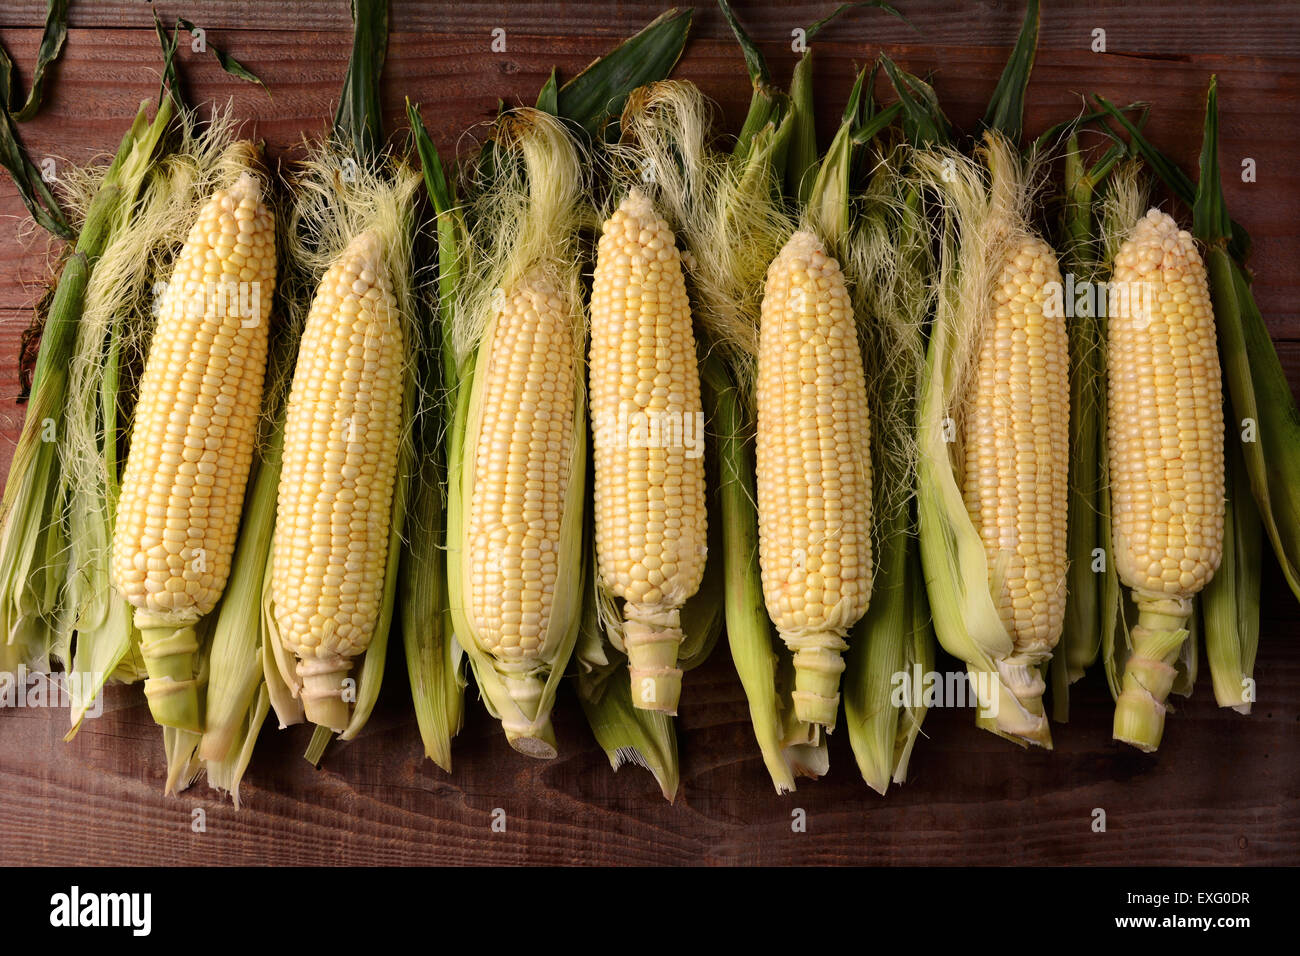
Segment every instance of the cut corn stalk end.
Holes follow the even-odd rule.
[[[162,726],[195,732],[200,731],[202,726],[199,708],[197,681],[194,677],[194,656],[198,649],[198,640],[194,627],[153,626],[143,614],[136,612],[136,622],[141,634],[141,650],[149,675],[144,684],[144,691],[155,721]]]

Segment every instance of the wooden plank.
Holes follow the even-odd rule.
[[[1227,6],[1206,1],[1154,0],[1136,5],[1117,0],[1084,3],[1044,2],[1039,42],[1042,49],[1090,50],[1094,29],[1105,29],[1108,47],[1113,52],[1150,52],[1163,57],[1204,53],[1292,56],[1300,53],[1300,38],[1289,5],[1259,0],[1243,0]],[[414,0],[394,0],[390,6],[393,31],[487,36],[493,28],[505,28],[508,37],[517,33],[553,37],[618,37],[651,20],[671,4],[652,0],[541,2],[527,0],[506,5],[488,0],[456,3],[452,14],[446,5]],[[349,30],[349,4],[335,0],[282,0],[272,5],[236,0],[159,0],[148,6],[138,0],[100,0],[71,4],[71,25],[84,28],[151,27],[151,6],[167,24],[184,15],[211,32],[266,30],[288,25],[305,30]],[[874,10],[852,11],[827,28],[826,37],[853,43],[908,43],[923,35],[929,44],[1010,47],[1019,28],[1024,4],[985,0],[956,4],[943,0],[909,0],[895,4],[915,28]],[[790,44],[792,30],[821,19],[837,6],[826,0],[788,0],[779,4],[735,0],[738,16],[757,40],[773,46]],[[11,0],[0,13],[0,27],[41,27],[45,16],[45,0]],[[729,30],[714,3],[678,4],[695,8],[695,35],[709,39],[728,39]]]
[[[1291,105],[1300,95],[1300,59],[1261,70],[1259,58],[1207,57],[1178,62],[1112,57],[1103,65],[1090,53],[1045,51],[1038,57],[1028,110],[1027,129],[1037,132],[1078,110],[1080,92],[1091,87],[1122,103],[1144,98],[1156,104],[1148,132],[1186,167],[1195,169],[1205,81],[1212,70],[1220,74],[1223,121],[1221,144],[1229,206],[1257,240],[1252,266],[1261,276],[1259,303],[1276,338],[1300,338],[1300,239],[1292,225],[1300,219],[1300,169],[1289,159],[1288,144],[1300,138],[1300,121]],[[531,102],[553,64],[569,76],[610,46],[603,37],[569,42],[561,53],[547,39],[523,38],[505,54],[493,54],[479,41],[398,33],[392,38],[384,91],[385,118],[391,131],[405,127],[404,96],[425,105],[428,124],[442,150],[466,146],[465,129],[490,117],[498,96],[510,102]],[[290,158],[303,136],[319,134],[331,116],[350,47],[347,36],[338,32],[267,31],[241,34],[234,53],[271,83],[272,96],[223,74],[210,59],[186,55],[188,93],[194,103],[230,102],[251,135],[266,140],[272,159]],[[33,159],[83,163],[114,150],[140,101],[156,95],[158,57],[151,36],[137,31],[71,31],[68,56],[42,115],[21,128]],[[1005,50],[898,46],[890,50],[906,68],[924,73],[943,65],[934,82],[953,121],[973,129],[1002,65]],[[680,70],[718,103],[729,129],[736,129],[750,90],[735,44],[713,41],[694,43]],[[48,239],[28,226],[0,235],[0,257],[16,264],[0,273],[0,309],[29,305],[39,293]],[[824,143],[828,139],[864,51],[859,45],[829,41],[819,46],[817,83],[826,107],[818,117]],[[39,35],[29,31],[6,31],[2,38],[23,61],[34,55]],[[6,177],[0,183],[0,216],[21,223],[26,213]],[[1244,156],[1256,159],[1259,182],[1245,185],[1236,173]],[[788,77],[794,54],[773,56],[774,73]]]
[[[160,796],[164,771],[159,736],[136,689],[113,688],[108,711],[65,746],[61,711],[11,711],[0,723],[0,859],[72,864],[121,863],[147,859],[162,864],[596,863],[601,864],[1007,864],[1295,864],[1300,836],[1300,778],[1293,772],[1300,707],[1300,644],[1293,640],[1295,608],[1270,570],[1259,667],[1261,702],[1249,718],[1217,710],[1204,673],[1194,697],[1171,715],[1160,754],[1146,757],[1109,741],[1110,702],[1102,676],[1095,672],[1074,689],[1072,723],[1054,728],[1056,750],[1026,752],[974,728],[968,710],[933,710],[906,784],[880,799],[858,779],[844,735],[832,737],[832,774],[782,799],[775,796],[761,766],[725,646],[687,682],[681,719],[684,793],[675,806],[665,804],[648,774],[631,767],[615,775],[593,745],[570,691],[563,692],[556,717],[562,757],[547,764],[514,754],[476,701],[455,750],[456,767],[450,777],[422,760],[400,662],[392,659],[379,707],[362,737],[329,753],[319,773],[298,756],[309,735],[304,729],[264,730],[242,794],[245,808],[237,812],[201,783],[175,799]],[[191,813],[198,806],[207,813],[207,834],[191,833]],[[807,813],[807,833],[791,832],[794,809]],[[1106,833],[1090,830],[1096,807],[1106,811]],[[496,809],[506,813],[506,833],[491,832]]]
[[[319,773],[301,761],[307,731],[264,728],[237,813],[202,782],[178,798],[164,798],[160,737],[136,688],[112,688],[106,713],[65,746],[63,713],[31,709],[0,712],[0,861],[81,864],[643,863],[750,864],[868,863],[1293,864],[1300,862],[1300,654],[1296,605],[1271,562],[1265,575],[1259,706],[1250,718],[1216,709],[1205,673],[1191,702],[1176,704],[1160,754],[1146,758],[1109,741],[1109,695],[1099,672],[1075,687],[1072,723],[1054,729],[1055,751],[1027,753],[973,728],[969,711],[937,710],[928,717],[907,784],[880,799],[859,781],[844,732],[831,738],[832,774],[783,799],[770,792],[726,646],[689,678],[680,723],[684,790],[675,807],[666,805],[649,775],[633,767],[612,775],[567,687],[556,711],[562,757],[544,764],[514,754],[473,696],[450,776],[423,760],[400,654],[392,653],[379,706],[360,740],[331,749]],[[1223,13],[1207,2],[1048,6],[1026,125],[1038,130],[1073,112],[1079,92],[1095,87],[1121,103],[1144,97],[1155,104],[1150,134],[1185,164],[1196,160],[1206,75],[1219,72],[1229,204],[1256,238],[1257,292],[1293,388],[1300,388],[1300,237],[1300,176],[1286,151],[1299,130],[1300,39],[1286,7],[1252,0]],[[651,2],[467,4],[446,8],[396,0],[383,102],[392,129],[402,126],[404,95],[420,102],[441,149],[466,145],[460,131],[490,115],[497,98],[528,102],[554,63],[568,76],[659,11]],[[271,84],[273,97],[221,74],[209,58],[183,53],[190,96],[195,103],[231,102],[275,159],[291,159],[301,137],[321,130],[331,115],[349,48],[347,3],[160,3],[161,16],[189,15]],[[951,118],[968,128],[978,119],[1018,24],[1020,5],[986,1],[962,6],[920,0],[902,6],[924,30],[920,35],[874,12],[853,13],[818,44],[819,126],[827,137],[857,68],[881,45],[914,72],[931,72]],[[115,147],[139,101],[156,94],[157,57],[148,8],[140,2],[75,3],[66,61],[57,67],[46,112],[21,130],[35,157],[82,163]],[[55,249],[45,236],[21,229],[22,206],[7,181],[0,185],[0,263],[0,474],[6,472],[21,418],[13,356]],[[740,58],[714,8],[704,5],[681,74],[699,82],[734,131],[750,91]],[[768,46],[777,77],[790,74],[789,30],[823,15],[830,5],[798,0],[780,5],[742,4],[742,17]],[[11,0],[0,13],[0,39],[25,69],[37,50],[44,0]],[[1259,183],[1245,185],[1232,173],[1245,155],[1258,161]],[[1111,54],[1095,55],[1086,48],[1094,25],[1107,29]],[[507,53],[487,49],[493,26],[507,29]],[[207,833],[192,833],[191,810],[207,811]],[[807,833],[791,832],[793,809],[807,812]],[[1091,831],[1094,808],[1107,811],[1106,833]],[[506,812],[506,833],[489,829],[496,808]]]

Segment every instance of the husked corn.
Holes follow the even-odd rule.
[[[1222,389],[1213,315],[1204,265],[1190,234],[1179,230],[1170,216],[1153,209],[1141,220],[1116,257],[1113,281],[1126,294],[1130,307],[1118,310],[1109,323],[1109,402],[1108,437],[1115,550],[1118,574],[1128,587],[1188,599],[1203,588],[1218,568],[1222,551],[1224,488]]]
[[[346,726],[349,707],[339,692],[355,657],[368,648],[379,620],[388,554],[392,500],[398,459],[403,406],[404,332],[381,242],[373,232],[358,235],[326,272],[319,285],[304,329],[286,412],[283,455],[272,556],[272,598],[282,643],[298,657],[307,718],[338,730]]]
[[[642,193],[634,189],[604,225],[599,242],[591,302],[590,401],[595,453],[595,541],[601,583],[624,601],[624,640],[629,658],[633,702],[642,709],[676,712],[683,673],[676,665],[681,640],[680,608],[700,587],[706,556],[707,521],[703,451],[703,416],[692,319],[678,252],[672,231]]]
[[[761,576],[767,609],[785,643],[795,652],[795,713],[801,721],[834,726],[846,632],[866,613],[872,585],[870,429],[862,361],[849,294],[840,266],[810,231],[796,232],[769,267],[762,305],[757,380],[757,483]]]
[[[269,311],[276,275],[274,219],[263,202],[260,181],[246,172],[230,187],[216,191],[201,210],[178,257],[164,294],[141,382],[112,544],[111,581],[135,611],[150,679],[145,688],[156,718],[163,724],[198,729],[191,656],[198,646],[192,625],[215,607],[229,576],[256,433],[267,353]]]
[[[546,661],[545,648],[560,562],[561,524],[569,485],[576,397],[574,379],[577,358],[567,297],[540,273],[533,273],[506,294],[487,334],[491,337],[489,356],[475,375],[483,375],[482,418],[475,445],[466,449],[474,470],[469,506],[467,559],[471,570],[468,614],[481,649],[519,677],[519,692],[529,683],[526,678]]]
[[[1063,316],[1045,314],[1048,283],[1060,283],[1061,276],[1054,253],[1043,240],[1028,236],[1011,251],[994,292],[991,317],[983,335],[966,402],[963,441],[963,493],[967,508],[985,546],[998,611],[1014,642],[1017,655],[1040,659],[1050,654],[1062,632],[1066,594],[1069,395],[1067,338]]]
[[[1140,612],[1115,712],[1114,736],[1147,751],[1157,748],[1162,734],[1166,700],[1175,676],[1174,664],[1186,635],[1194,596],[1211,580],[1222,558],[1224,502],[1223,398],[1214,319],[1205,267],[1191,234],[1179,229],[1171,217],[1152,208],[1138,223],[1115,257],[1112,285],[1119,305],[1109,317],[1107,430],[1114,554],[1118,576],[1131,591]]]

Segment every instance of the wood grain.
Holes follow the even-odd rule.
[[[377,863],[622,864],[1294,864],[1300,861],[1300,615],[1275,566],[1267,570],[1257,712],[1247,718],[1216,708],[1205,673],[1190,701],[1178,704],[1159,755],[1144,757],[1109,741],[1110,700],[1099,672],[1075,687],[1071,724],[1054,728],[1055,751],[1028,753],[974,729],[969,711],[935,710],[928,716],[907,783],[882,800],[860,783],[844,733],[831,738],[832,774],[782,799],[770,792],[726,646],[687,680],[680,728],[684,793],[668,807],[649,775],[633,767],[611,774],[567,688],[555,717],[562,757],[544,764],[514,754],[475,699],[455,750],[455,772],[447,776],[422,758],[400,654],[392,653],[379,706],[359,740],[332,748],[318,772],[300,758],[308,733],[265,726],[236,811],[202,782],[179,798],[164,798],[161,741],[136,688],[111,688],[105,713],[66,745],[62,712],[12,709],[0,717],[0,863],[355,864]],[[1300,132],[1300,33],[1287,6],[1251,0],[1224,12],[1207,2],[1047,4],[1026,123],[1035,132],[1074,112],[1081,92],[1095,89],[1121,103],[1143,98],[1155,104],[1149,134],[1184,164],[1195,164],[1207,74],[1220,74],[1223,158],[1230,207],[1255,237],[1256,291],[1293,387],[1300,385],[1300,172],[1289,153]],[[568,76],[660,11],[655,3],[395,3],[383,102],[392,130],[402,126],[404,96],[420,103],[441,149],[464,145],[462,131],[490,115],[498,98],[529,102],[553,64]],[[350,46],[347,3],[160,2],[163,19],[185,14],[270,84],[272,96],[222,74],[210,59],[184,53],[188,94],[194,103],[230,102],[275,157],[286,159],[330,118]],[[920,33],[875,12],[850,13],[819,40],[817,70],[821,134],[828,136],[855,73],[881,46],[913,72],[930,73],[952,120],[968,129],[979,116],[1019,23],[1019,3],[926,1],[900,4]],[[80,163],[114,148],[140,100],[156,95],[158,59],[147,5],[134,2],[74,3],[67,52],[54,73],[46,111],[20,130],[34,157]],[[21,417],[14,354],[56,247],[22,225],[23,209],[7,179],[0,188],[0,468],[6,468]],[[680,74],[698,82],[734,131],[749,93],[741,59],[714,7],[702,6]],[[777,77],[788,77],[790,29],[825,15],[827,4],[799,1],[778,5],[740,4],[741,16],[767,48]],[[0,12],[0,42],[28,69],[39,41],[44,0],[11,0]],[[1257,161],[1259,182],[1242,184],[1234,172],[1247,155]],[[491,54],[488,33],[497,25],[508,30],[508,52]],[[1106,28],[1109,54],[1089,52],[1092,28]],[[192,810],[206,810],[207,832],[191,832]],[[790,829],[796,807],[807,812],[807,833]],[[489,827],[496,808],[506,811],[506,833]],[[1096,808],[1106,810],[1106,832],[1091,831]]]
[[[1212,50],[1225,54],[1291,56],[1300,53],[1300,38],[1289,5],[1261,0],[1239,0],[1231,5],[1154,0],[1137,5],[1118,0],[1053,0],[1043,3],[1039,45],[1042,50],[1091,48],[1094,29],[1106,29],[1108,48],[1120,53],[1145,53],[1166,58]],[[568,0],[564,2],[427,2],[423,0],[393,0],[390,25],[394,31],[482,37],[497,27],[513,34],[563,39],[594,37],[621,38],[671,5],[650,0]],[[350,28],[349,5],[331,0],[278,0],[273,5],[251,0],[158,0],[148,5],[140,0],[96,0],[71,6],[71,24],[75,27],[152,27],[151,8],[168,24],[182,15],[209,31],[256,31],[275,28],[346,31]],[[907,43],[923,35],[928,44],[1009,47],[1020,25],[1024,5],[1006,0],[904,0],[893,5],[909,19],[911,26],[878,11],[860,11],[843,16],[825,31],[826,38],[855,43]],[[789,44],[792,29],[804,27],[826,16],[836,5],[822,0],[791,0],[770,4],[740,1],[732,3],[747,29],[760,43]],[[39,28],[44,23],[46,0],[10,0],[0,14],[0,27]],[[713,2],[677,5],[695,8],[695,36],[708,39],[730,40],[730,30]]]

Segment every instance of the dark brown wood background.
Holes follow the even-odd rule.
[[[666,805],[649,775],[633,767],[613,775],[566,688],[555,718],[562,756],[545,764],[516,755],[474,697],[449,776],[423,759],[399,652],[392,654],[381,702],[360,740],[332,748],[318,772],[301,759],[307,731],[264,729],[236,811],[201,782],[178,798],[164,798],[162,745],[137,688],[111,688],[105,715],[64,745],[65,712],[16,710],[0,713],[0,864],[458,863],[931,864],[1295,864],[1300,860],[1300,611],[1271,563],[1266,575],[1256,712],[1248,718],[1216,708],[1207,675],[1170,721],[1158,756],[1144,756],[1110,741],[1110,699],[1099,671],[1075,687],[1072,722],[1054,728],[1055,752],[1025,752],[974,728],[969,711],[931,711],[906,784],[879,798],[859,779],[843,730],[831,740],[831,775],[778,799],[763,769],[724,642],[706,666],[688,677],[679,724],[684,788],[675,806]],[[1032,133],[1074,113],[1085,90],[1154,103],[1149,135],[1186,165],[1196,160],[1207,75],[1219,73],[1223,160],[1229,206],[1255,237],[1256,292],[1294,386],[1300,382],[1300,169],[1300,7],[1285,2],[1105,1],[1086,4],[1046,3],[1026,123]],[[490,116],[498,98],[531,102],[553,64],[567,77],[660,12],[655,2],[423,3],[394,0],[384,97],[390,130],[404,124],[403,96],[421,103],[439,147],[452,149],[464,128]],[[332,113],[351,44],[347,1],[258,3],[167,1],[154,4],[166,22],[185,15],[268,82],[270,97],[182,47],[188,95],[195,104],[232,99],[251,132],[280,152],[323,127]],[[1020,23],[1020,2],[897,0],[916,31],[872,10],[850,13],[819,38],[816,76],[823,136],[836,120],[856,69],[884,49],[910,70],[929,73],[953,121],[969,129],[981,113]],[[81,163],[114,149],[140,101],[156,95],[159,59],[147,3],[76,1],[65,56],[53,70],[46,108],[20,132],[34,158]],[[55,249],[31,224],[6,178],[0,188],[0,462],[6,468],[23,412],[17,403],[16,348]],[[716,9],[701,3],[680,75],[696,80],[736,129],[749,94],[741,56]],[[736,4],[784,83],[793,62],[790,32],[826,14],[831,3],[799,0],[785,4]],[[0,12],[0,38],[28,77],[43,26],[45,0],[8,0]],[[1244,185],[1235,174],[1245,156],[1257,160],[1258,183]],[[1106,30],[1108,53],[1089,51],[1095,28]],[[507,52],[490,52],[490,33],[505,28]],[[191,832],[192,810],[206,810],[207,832]],[[491,831],[493,809],[506,810],[507,832]],[[796,807],[807,812],[807,833],[790,829]],[[1095,807],[1107,812],[1107,832],[1090,829]]]

